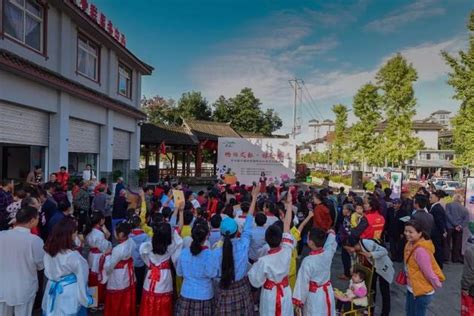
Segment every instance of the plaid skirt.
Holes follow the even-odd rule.
[[[237,282],[234,282],[228,289],[224,289],[218,288],[216,295],[216,315],[222,316],[226,315],[233,316],[243,316],[254,315],[254,304],[252,294],[251,286],[249,281],[247,277]]]
[[[180,296],[176,303],[175,314],[177,316],[214,316],[214,299],[208,300],[196,300],[185,298]]]

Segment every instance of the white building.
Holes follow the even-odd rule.
[[[414,120],[413,125],[412,135],[420,139],[424,142],[424,149],[432,149],[437,150],[439,145],[438,144],[439,133],[444,128],[439,124],[433,122]],[[379,133],[382,133],[388,125],[386,121],[378,124],[375,131]]]
[[[432,113],[428,119],[426,119],[432,122],[437,123],[443,126],[443,128],[447,130],[451,129],[451,125],[450,121],[452,117],[451,116],[451,112],[443,110],[439,110],[437,111]]]
[[[111,178],[112,171],[119,170],[126,174],[131,169],[130,181],[134,182],[134,172],[139,166],[140,123],[146,116],[139,108],[141,95],[141,75],[151,75],[153,68],[136,57],[125,45],[125,36],[114,25],[97,7],[87,1],[55,0],[42,1],[26,0],[0,0],[0,92],[0,178],[24,179],[33,166],[40,165],[47,174],[58,170],[60,166],[68,166],[70,173],[80,173],[89,162],[99,177]]]

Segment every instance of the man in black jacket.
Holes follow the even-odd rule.
[[[440,191],[436,191],[430,195],[430,199],[431,207],[430,212],[434,220],[434,224],[431,233],[431,238],[435,247],[435,253],[434,255],[437,262],[441,269],[443,268],[444,256],[444,240],[447,236],[447,226],[446,215],[445,211],[443,207],[440,203],[440,199],[444,196],[444,192]]]
[[[390,254],[392,261],[399,262],[403,262],[403,253],[405,244],[404,233],[404,223],[401,219],[409,215],[405,210],[401,208],[403,202],[397,198],[392,201],[393,205],[387,209],[387,215],[386,230],[388,237],[390,245]]]

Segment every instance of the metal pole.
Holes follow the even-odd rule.
[[[297,138],[296,137],[296,125],[297,117],[296,119],[297,111],[296,107],[297,105],[297,93],[298,83],[298,79],[295,78],[294,81],[294,99],[293,118],[293,139]]]

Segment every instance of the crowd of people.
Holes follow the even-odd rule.
[[[277,187],[273,185],[226,185],[217,181],[205,190],[194,192],[187,184],[170,181],[154,186],[132,189],[126,186],[120,177],[113,187],[104,179],[96,180],[93,170],[87,167],[82,178],[72,182],[63,166],[44,183],[39,169],[35,169],[21,188],[5,180],[0,187],[0,249],[1,255],[0,315],[31,315],[35,306],[41,308],[43,315],[87,315],[87,311],[103,310],[104,315],[293,315],[335,315],[358,309],[389,316],[391,308],[390,286],[395,281],[406,288],[406,315],[422,316],[445,279],[442,269],[446,262],[467,262],[463,275],[463,299],[473,299],[468,293],[474,292],[474,251],[467,247],[468,213],[459,194],[448,204],[443,203],[444,193],[439,191],[429,192],[422,187],[413,197],[405,188],[400,198],[391,199],[391,190],[379,187],[362,195],[340,189],[335,193],[329,188],[318,189],[287,184]],[[340,279],[348,282],[348,289],[334,289],[331,283],[331,266],[339,247],[343,268]],[[382,295],[381,306],[373,304],[378,291]],[[392,262],[403,262],[403,269],[396,272]]]

